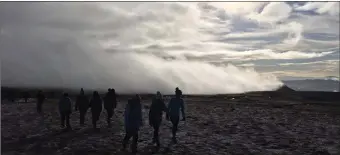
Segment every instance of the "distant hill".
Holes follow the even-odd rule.
[[[284,85],[275,91],[280,92],[292,92],[296,90],[292,89],[286,85]]]
[[[316,91],[335,92],[339,92],[339,88],[340,84],[339,80],[333,79],[327,78],[329,79],[315,79],[297,80],[289,80],[283,81],[285,85],[289,86],[288,87],[293,89],[297,91]]]

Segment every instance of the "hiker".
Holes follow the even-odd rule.
[[[176,86],[175,93],[176,94],[180,94],[178,95],[182,96],[182,91],[177,87]]]
[[[170,99],[168,106],[168,114],[167,119],[170,120],[173,126],[172,127],[172,139],[173,143],[177,144],[176,134],[178,127],[180,111],[181,109],[182,117],[182,121],[185,121],[184,104],[184,102],[182,98],[181,97],[182,93],[177,87],[176,89],[176,93],[175,97]],[[180,91],[177,91],[178,90]]]
[[[61,127],[64,128],[65,126],[65,120],[66,122],[67,129],[71,129],[70,120],[70,115],[72,111],[72,105],[71,100],[68,95],[67,93],[64,93],[62,97],[59,102],[59,109],[61,120]]]
[[[162,97],[162,94],[158,91],[155,97],[153,98],[151,106],[149,112],[149,125],[154,128],[153,139],[152,143],[156,143],[158,148],[160,147],[159,134],[159,128],[161,124],[163,113],[163,111],[167,113],[167,108]]]
[[[107,113],[107,121],[108,127],[111,127],[111,119],[114,113],[114,108],[116,108],[116,97],[115,90],[113,89],[108,89],[108,91],[104,98],[104,108],[106,109]]]
[[[45,99],[45,97],[41,90],[40,90],[37,95],[36,97],[37,99],[37,111],[39,114],[42,113],[42,105]]]
[[[95,92],[94,90],[93,95],[91,99],[90,104],[92,116],[92,120],[93,128],[96,129],[97,122],[99,119],[100,114],[102,110],[102,100],[100,96],[96,90]]]
[[[126,134],[123,141],[123,150],[125,150],[128,143],[131,137],[133,137],[132,143],[131,146],[132,153],[137,153],[137,152],[138,132],[140,127],[143,125],[142,114],[142,109],[140,96],[137,94],[133,99],[129,99],[125,109],[124,117],[125,127]]]
[[[25,101],[26,104],[29,98],[30,98],[30,94],[28,92],[24,92],[23,95],[23,97]]]
[[[79,109],[80,117],[80,125],[83,126],[85,121],[85,116],[89,107],[89,101],[87,97],[85,96],[83,88],[81,88],[80,93],[77,98],[75,106],[75,111],[78,111]]]

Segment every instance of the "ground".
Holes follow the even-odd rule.
[[[171,133],[171,124],[164,119],[160,132],[162,147],[158,152],[154,152],[153,147],[150,143],[152,139],[152,129],[148,124],[148,108],[151,100],[143,99],[143,105],[144,125],[140,132],[140,138],[138,146],[139,154],[197,154],[201,155],[216,154],[329,154],[340,154],[340,116],[339,107],[324,106],[304,103],[296,101],[289,101],[260,97],[236,98],[210,97],[185,97],[187,120],[179,123],[178,144],[170,145]],[[74,111],[71,116],[73,131],[65,132],[61,130],[56,100],[49,99],[43,106],[44,115],[36,115],[34,99],[28,103],[3,101],[1,105],[1,155],[20,154],[80,154],[130,154],[119,150],[124,135],[123,120],[123,110],[127,100],[120,100],[113,120],[113,128],[108,128],[105,121],[106,111],[102,112],[100,119],[100,131],[93,131],[91,124],[91,115],[88,110],[85,128],[79,125],[79,113]]]

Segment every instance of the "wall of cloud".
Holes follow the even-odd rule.
[[[175,87],[180,87],[184,92],[196,94],[227,93],[237,93],[251,91],[272,90],[278,88],[282,83],[274,76],[267,74],[261,74],[250,68],[239,68],[229,63],[217,66],[206,61],[216,57],[225,61],[237,59],[277,59],[308,58],[322,56],[331,53],[330,51],[318,53],[294,51],[277,52],[271,49],[249,47],[238,43],[221,42],[221,38],[231,32],[236,31],[231,25],[240,22],[232,10],[227,14],[217,4],[207,5],[199,3],[69,3],[54,2],[50,3],[42,3],[4,3],[0,5],[1,36],[0,40],[1,60],[1,79],[2,85],[15,86],[54,87],[97,89],[105,90],[109,87],[116,88],[118,92],[131,93],[137,92],[152,93],[158,90],[167,93],[173,93]],[[281,3],[270,4],[264,3],[259,6],[254,6],[253,11],[257,13],[242,12],[258,22],[276,23],[276,19],[270,9],[280,9],[277,16],[284,19],[291,10]],[[301,38],[301,25],[292,22],[287,24],[292,29],[284,28],[277,30],[276,34],[284,34],[288,37],[281,38],[281,43],[293,44]],[[229,35],[229,39],[238,35]],[[276,7],[280,4],[286,7]],[[193,56],[197,59],[189,59]]]

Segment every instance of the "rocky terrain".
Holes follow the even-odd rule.
[[[140,132],[139,146],[139,154],[196,154],[200,155],[227,154],[292,154],[296,155],[309,154],[340,154],[340,106],[336,104],[338,101],[316,104],[310,101],[293,100],[273,98],[260,95],[231,97],[197,96],[185,97],[186,104],[187,120],[179,124],[178,144],[170,144],[171,130],[170,122],[163,120],[160,133],[162,147],[157,153],[151,143],[152,129],[148,124],[148,109],[150,102],[150,98],[143,98],[144,112],[144,125]],[[82,128],[79,124],[79,113],[74,111],[71,116],[73,130],[66,132],[61,130],[57,108],[57,100],[49,98],[43,107],[44,115],[38,115],[35,111],[35,100],[30,100],[29,104],[18,100],[14,103],[3,99],[1,106],[1,154],[5,155],[26,154],[41,154],[45,155],[62,154],[129,154],[129,152],[120,151],[124,134],[123,125],[123,110],[127,99],[121,99],[113,119],[113,128],[107,128],[105,120],[106,113],[102,112],[100,120],[100,131],[94,131],[91,125],[90,112],[87,113],[87,125]]]

